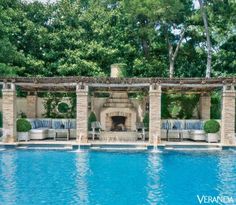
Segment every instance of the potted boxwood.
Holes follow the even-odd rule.
[[[214,120],[209,120],[205,122],[204,125],[204,130],[207,134],[206,141],[209,142],[218,142],[218,133],[220,129],[220,125],[218,121]]]
[[[18,141],[23,140],[28,141],[29,139],[29,133],[28,133],[31,128],[32,128],[30,122],[23,118],[19,119],[17,121],[17,131]]]

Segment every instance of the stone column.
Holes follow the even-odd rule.
[[[211,101],[211,97],[210,95],[206,93],[202,93],[200,97],[200,118],[205,120],[210,119],[210,113]]]
[[[15,142],[17,137],[16,136],[16,95],[15,86],[12,82],[11,84],[4,84],[2,91],[2,104],[3,124],[3,142],[10,143]]]
[[[234,86],[224,86],[223,90],[222,101],[221,129],[221,143],[225,145],[231,145],[236,143],[235,140],[235,97],[236,97],[235,93]]]
[[[36,91],[35,93],[31,93],[29,92],[26,98],[27,102],[27,114],[26,112],[27,118],[37,118],[37,99],[38,99]]]
[[[80,84],[81,85],[77,85],[76,91],[77,99],[77,110],[76,121],[77,131],[76,133],[77,139],[78,141],[81,137],[81,142],[87,142],[88,140],[88,86],[87,86]]]
[[[159,143],[161,139],[161,86],[156,85],[152,85],[150,86],[149,97],[149,142],[152,143],[154,142],[155,138],[157,136]]]

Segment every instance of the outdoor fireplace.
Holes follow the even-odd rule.
[[[136,127],[136,120],[137,116],[136,112],[137,112],[133,104],[129,98],[128,93],[126,89],[116,89],[110,91],[110,96],[103,105],[103,107],[100,112],[100,119],[103,130],[108,131],[114,131],[114,132],[118,131],[122,132],[127,131],[135,131]],[[117,65],[112,65],[111,68],[111,77],[114,78],[120,77],[119,75],[121,71]]]
[[[127,92],[123,91],[113,91],[110,96],[106,101],[103,106],[100,113],[100,117],[102,128],[106,131],[134,131],[136,128],[136,120],[137,116],[136,111],[132,103],[128,97],[128,96]]]
[[[134,109],[130,108],[124,108],[108,107],[110,108],[105,108],[101,111],[100,115],[101,123],[103,130],[108,131],[134,131],[136,128],[136,113]]]

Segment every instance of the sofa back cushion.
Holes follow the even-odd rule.
[[[76,120],[74,119],[58,119],[42,118],[39,118],[35,119],[27,119],[30,123],[32,127],[32,129],[44,128],[61,129],[76,129]]]
[[[204,120],[178,120],[171,119],[167,120],[162,120],[162,129],[177,130],[203,130],[203,128]]]

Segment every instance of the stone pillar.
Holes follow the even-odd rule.
[[[221,143],[225,145],[231,145],[236,143],[235,140],[235,97],[236,97],[235,93],[234,86],[224,86],[223,90],[222,103],[221,131]]]
[[[77,140],[80,140],[81,137],[81,142],[87,142],[88,140],[88,86],[83,85],[79,84],[81,85],[77,85],[76,91],[77,99],[77,112],[76,119],[77,133],[76,131]]]
[[[26,112],[27,118],[37,118],[37,93],[35,92],[36,93],[31,93],[29,92],[26,99],[27,99],[27,114]]]
[[[152,143],[154,142],[155,138],[157,136],[159,143],[161,139],[161,86],[156,85],[152,85],[150,86],[149,97],[149,142]]]
[[[3,142],[10,143],[15,142],[16,140],[16,95],[15,86],[12,82],[11,84],[4,84],[2,91],[2,104],[3,124]]]
[[[210,119],[210,114],[211,100],[211,96],[209,94],[203,93],[202,93],[200,97],[200,118],[205,120]]]

